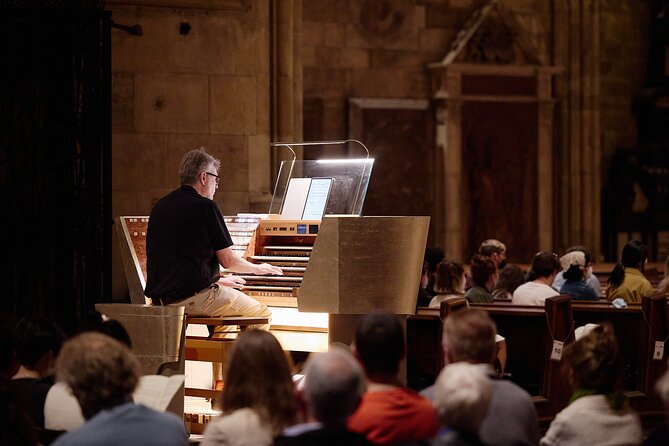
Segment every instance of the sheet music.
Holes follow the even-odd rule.
[[[288,220],[301,220],[311,183],[311,178],[291,178],[287,189],[280,218]]]
[[[308,193],[302,217],[303,220],[319,220],[322,218],[327,202],[332,182],[332,178],[313,178],[311,182],[311,186]]]

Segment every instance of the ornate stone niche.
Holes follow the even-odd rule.
[[[553,77],[562,70],[558,67],[547,65],[513,16],[497,1],[493,0],[476,10],[458,34],[443,60],[429,65],[434,103],[436,110],[435,141],[440,160],[441,175],[435,177],[437,194],[436,225],[437,242],[443,244],[449,258],[468,260],[482,241],[488,238],[498,238],[510,246],[510,261],[526,263],[537,250],[551,250],[553,245],[553,146],[554,106]]]

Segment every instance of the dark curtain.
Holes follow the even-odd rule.
[[[0,295],[4,316],[14,319],[29,313],[43,314],[53,318],[70,333],[84,314],[92,310],[95,302],[110,299],[111,252],[110,91],[110,15],[103,10],[103,2],[85,1],[38,2],[12,1],[0,3],[0,202],[2,265],[0,269]]]

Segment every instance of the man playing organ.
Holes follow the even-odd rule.
[[[220,210],[213,198],[220,180],[218,173],[220,162],[201,148],[187,152],[181,162],[179,169],[181,187],[159,200],[151,212],[148,225],[146,246],[147,260],[147,280],[145,295],[152,299],[152,304],[185,306],[185,314],[215,316],[238,315],[249,317],[271,317],[271,311],[264,305],[234,288],[245,283],[243,278],[232,276],[220,277],[220,265],[231,271],[263,275],[273,274],[282,275],[282,269],[268,264],[252,264],[230,249],[233,243]]]

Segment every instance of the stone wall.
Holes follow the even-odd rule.
[[[138,0],[132,5],[108,2],[114,22],[126,25],[140,24],[143,36],[134,36],[116,29],[112,30],[112,169],[113,215],[148,215],[156,201],[179,185],[177,170],[181,157],[188,150],[202,146],[222,161],[220,188],[215,198],[225,215],[250,210],[250,195],[268,193],[269,187],[268,164],[256,160],[269,158],[269,75],[270,71],[269,40],[269,0],[217,0],[211,1],[183,0],[146,2]],[[113,247],[113,300],[123,300],[127,292],[117,239],[114,232]],[[144,6],[144,3],[168,4],[172,7]]]
[[[485,2],[478,0],[452,0],[448,1],[428,0],[312,0],[303,2],[303,50],[305,117],[305,139],[340,139],[347,136],[347,97],[428,99],[430,95],[429,75],[426,68],[427,64],[440,61],[446,54],[453,39],[473,12]],[[506,8],[513,12],[541,52],[545,54],[550,28],[550,10],[548,2],[537,0],[516,0],[503,2]]]

